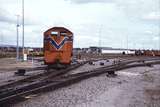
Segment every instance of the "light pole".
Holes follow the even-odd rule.
[[[157,53],[160,53],[160,21],[158,21],[158,27],[159,31],[158,29],[159,42],[159,52]],[[160,8],[160,5],[157,6]],[[160,1],[159,2],[160,4]]]
[[[99,51],[98,49],[100,56],[102,51],[101,42],[101,35],[102,29],[102,25],[101,23],[99,30]]]
[[[160,32],[159,34],[159,52],[160,50]]]
[[[23,58],[23,62],[24,60],[24,0],[22,0],[22,52],[23,56],[22,54]]]
[[[1,30],[1,44],[3,47],[3,34]]]
[[[101,37],[102,25],[100,25],[99,32],[99,48],[101,48]]]
[[[17,43],[16,56],[17,61],[19,61],[19,29],[18,29],[20,25],[19,24],[19,15],[17,15],[17,26],[16,24],[17,32]]]
[[[128,53],[128,34],[127,32],[126,37],[127,41],[126,39],[127,45],[127,55]]]

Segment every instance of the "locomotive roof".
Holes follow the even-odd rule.
[[[63,30],[72,34],[73,34],[71,31],[66,28],[62,27],[53,27],[44,32],[45,33],[51,30]]]

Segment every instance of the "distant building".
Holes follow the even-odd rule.
[[[101,53],[101,48],[99,47],[89,47],[89,48],[88,52],[91,53]]]
[[[80,53],[81,52],[81,48],[73,48],[73,54]]]

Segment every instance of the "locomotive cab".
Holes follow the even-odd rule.
[[[44,33],[44,63],[48,65],[53,67],[64,66],[70,65],[71,61],[73,45],[73,33],[67,29],[63,27],[54,27],[50,29],[45,32]]]

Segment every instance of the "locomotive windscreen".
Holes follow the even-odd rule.
[[[60,32],[60,35],[65,36],[67,35],[67,32]]]
[[[51,35],[58,35],[58,32],[54,31],[53,32],[52,30]]]

